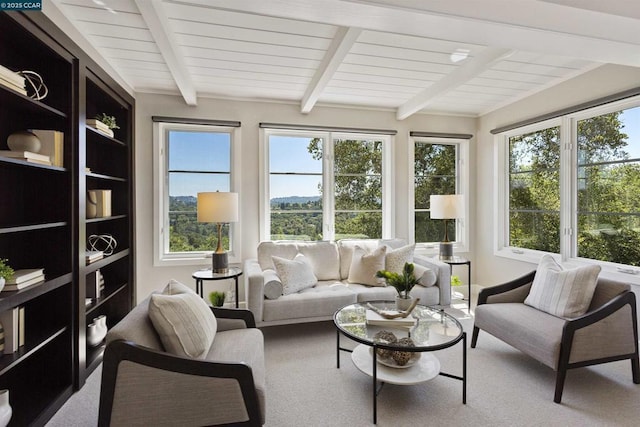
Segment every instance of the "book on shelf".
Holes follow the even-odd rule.
[[[13,275],[10,278],[6,279],[6,284],[20,284],[26,281],[34,278],[39,277],[44,275],[44,268],[34,268],[32,269],[21,269],[15,270]]]
[[[21,345],[24,345],[24,338],[25,334],[24,327],[24,307],[15,307],[0,313],[0,323],[2,324],[4,331],[4,354],[11,354],[18,350]]]
[[[45,279],[45,274],[40,275],[35,277],[31,279],[16,284],[12,284],[6,283],[2,291],[14,291],[22,289],[37,284],[44,283]]]
[[[51,164],[51,160],[49,156],[44,154],[35,153],[28,151],[20,151],[4,150],[0,150],[0,156],[20,159],[25,160],[32,160],[44,162]]]
[[[86,280],[86,297],[93,299],[101,298],[100,297],[104,288],[104,280],[102,274],[99,269],[88,274]]]
[[[12,82],[5,79],[0,76],[0,85],[7,87],[23,95],[27,96],[27,92],[25,88],[15,84]]]
[[[85,258],[87,263],[90,264],[99,260],[103,258],[104,256],[104,252],[102,251],[86,251],[86,256]]]
[[[64,133],[56,130],[49,130],[33,129],[32,132],[37,136],[41,143],[40,153],[43,155],[49,156],[52,165],[62,167],[64,166]]]
[[[24,87],[25,83],[25,78],[20,74],[5,67],[0,64],[0,78],[8,81],[18,86]]]
[[[378,326],[395,327],[410,327],[415,325],[416,319],[410,316],[403,318],[398,318],[388,319],[370,309],[366,309],[366,323],[370,325]],[[394,314],[398,312],[389,310],[388,314]]]

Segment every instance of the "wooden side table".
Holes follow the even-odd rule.
[[[454,256],[448,259],[438,258],[439,260],[450,265],[451,273],[454,265],[467,265],[468,269],[468,296],[467,300],[469,301],[469,310],[471,307],[471,261],[463,257],[458,256]]]
[[[223,273],[214,273],[211,269],[205,270],[200,270],[193,273],[192,276],[196,281],[196,292],[203,298],[203,281],[213,281],[231,279],[235,279],[235,307],[239,308],[238,294],[239,286],[239,278],[243,273],[241,269],[237,267],[229,267],[227,272]]]

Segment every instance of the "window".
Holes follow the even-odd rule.
[[[154,136],[156,165],[155,190],[156,197],[155,221],[157,232],[154,237],[155,254],[154,261],[156,265],[183,263],[187,264],[202,263],[207,254],[214,250],[217,244],[216,224],[197,223],[197,193],[208,191],[232,191],[235,187],[233,179],[233,143],[236,130],[232,127],[158,122],[154,124]],[[233,224],[224,224],[223,229],[223,246],[229,251],[232,260],[238,241]]]
[[[444,220],[434,220],[430,219],[430,195],[462,194],[467,196],[466,172],[463,167],[468,147],[468,139],[422,137],[413,139],[413,149],[410,155],[413,167],[411,179],[414,183],[413,202],[414,207],[411,220],[415,242],[419,248],[435,248],[435,244],[444,238]],[[447,222],[448,236],[455,236],[455,246],[457,250],[466,250],[468,237],[464,226],[465,218]]]
[[[389,181],[384,174],[391,137],[383,135],[275,130],[264,130],[266,152],[265,157],[268,180],[264,190],[265,209],[263,239],[270,240],[327,240],[353,237],[364,238],[380,238],[390,235],[389,215],[385,210],[390,205],[386,201],[389,192],[384,190]]]
[[[552,121],[509,132],[502,135],[506,154],[502,160],[508,184],[504,189],[503,201],[498,203],[504,210],[503,234],[498,241],[498,254],[512,257],[531,256],[533,261],[537,260],[534,251],[557,253],[564,259],[577,258],[615,264],[640,266],[640,202],[637,196],[640,192],[640,99],[634,98],[567,115]]]

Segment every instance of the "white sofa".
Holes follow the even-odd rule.
[[[380,240],[376,239],[345,239],[334,242],[330,241],[307,242],[297,241],[272,241],[259,243],[257,252],[258,258],[248,259],[244,262],[245,293],[248,309],[253,313],[257,326],[264,326],[330,320],[335,312],[340,308],[351,303],[376,300],[394,300],[397,295],[396,289],[390,286],[369,286],[348,282],[349,272],[355,245],[370,251],[384,244],[389,251],[406,246],[406,241],[399,239]],[[298,253],[304,255],[308,260],[318,281],[314,286],[297,292],[268,298],[265,297],[265,284],[272,280],[273,256],[293,260]],[[416,285],[411,292],[412,296],[420,298],[420,304],[448,306],[451,301],[450,266],[436,259],[423,256],[413,255],[409,261],[428,269],[424,276],[432,286]]]

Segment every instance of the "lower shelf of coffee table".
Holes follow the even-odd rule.
[[[401,385],[410,385],[417,384],[428,381],[438,376],[440,369],[440,363],[436,356],[429,352],[424,352],[419,359],[412,366],[405,368],[393,368],[377,362],[376,374],[377,380],[385,383]],[[360,371],[369,376],[373,376],[373,357],[370,346],[359,344],[353,351],[351,357],[354,364]]]

